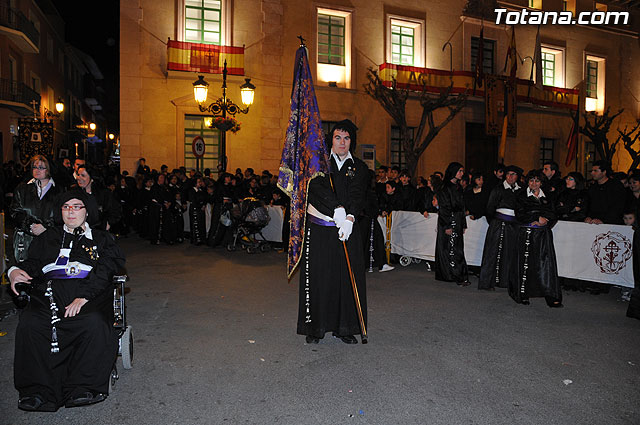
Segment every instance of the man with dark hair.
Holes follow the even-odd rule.
[[[396,182],[397,183],[399,183],[399,175],[401,170],[400,169],[398,166],[392,166],[390,170],[389,171],[389,180],[392,180]]]
[[[623,214],[625,202],[625,193],[624,186],[620,182],[609,177],[612,173],[610,166],[606,161],[600,160],[594,162],[592,166],[591,175],[595,183],[588,188],[588,207],[586,223],[595,224],[623,224]]]
[[[565,186],[564,180],[562,179],[558,164],[554,161],[548,160],[543,163],[542,173],[543,173],[545,177],[545,181],[543,185],[543,190],[547,195],[552,197],[552,199],[555,199]]]
[[[139,157],[138,165],[136,173],[137,174],[145,175],[145,176],[150,174],[151,172],[150,168],[146,164],[146,159],[141,157],[140,159]]]
[[[376,178],[375,189],[378,200],[385,192],[386,183],[388,180],[388,167],[382,164],[376,171]]]
[[[485,184],[486,190],[491,191],[492,189],[500,184],[504,181],[505,165],[499,162],[493,169],[493,174],[488,177]]]
[[[309,184],[308,197],[307,222],[301,268],[297,333],[306,336],[306,343],[318,343],[327,331],[348,344],[357,344],[357,339],[353,336],[361,331],[343,244],[345,241],[350,259],[350,264],[356,284],[362,309],[363,318],[366,324],[366,290],[364,253],[359,226],[354,226],[357,217],[363,212],[370,171],[365,163],[350,153],[355,150],[357,126],[349,120],[343,120],[334,126],[327,141],[331,149],[329,175],[316,177]]]
[[[406,211],[415,211],[416,197],[416,191],[415,187],[411,184],[410,180],[411,178],[409,174],[408,170],[402,170],[399,176],[400,183],[398,187],[397,194],[400,199],[401,203],[401,210]]]

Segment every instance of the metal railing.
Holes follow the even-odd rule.
[[[4,26],[16,30],[25,34],[30,41],[36,46],[39,47],[40,33],[32,22],[28,20],[24,14],[18,10],[9,7],[8,2],[2,2],[0,5],[0,26]]]
[[[0,79],[0,100],[20,103],[31,107],[31,102],[35,100],[39,104],[41,100],[41,96],[29,87],[24,84],[6,79]]]

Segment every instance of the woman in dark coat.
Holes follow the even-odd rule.
[[[486,215],[486,209],[489,196],[489,191],[483,187],[484,181],[482,173],[475,172],[472,176],[470,184],[464,192],[464,198],[465,208],[471,220],[478,220]]]
[[[559,220],[579,222],[583,222],[586,217],[587,205],[587,194],[585,188],[585,178],[578,172],[571,172],[564,178],[566,187],[557,195],[556,204],[556,212]]]
[[[461,286],[469,286],[468,270],[464,252],[464,245],[463,234],[466,228],[466,218],[463,195],[459,185],[460,180],[464,174],[464,166],[454,161],[447,168],[442,186],[437,193],[437,197],[439,208],[435,260],[435,276],[437,280],[455,282]]]
[[[562,307],[562,292],[558,277],[556,258],[553,241],[552,227],[558,219],[552,202],[541,189],[541,185],[544,178],[542,173],[538,170],[532,170],[527,176],[528,187],[518,195],[516,207],[516,216],[521,225],[519,229],[517,242],[518,262],[518,282],[509,282],[509,295],[518,303],[528,305],[531,297],[545,297],[548,307]]]
[[[15,224],[15,230],[13,242],[14,257],[17,262],[24,261],[27,257],[28,250],[33,238],[43,233],[54,225],[54,206],[56,197],[63,190],[56,184],[51,176],[51,169],[48,161],[44,156],[36,155],[30,160],[30,166],[32,178],[27,182],[23,182],[16,187],[10,209],[10,214]]]
[[[111,226],[119,222],[122,216],[122,211],[121,207],[110,190],[106,188],[98,178],[98,174],[97,170],[90,168],[83,164],[78,167],[76,180],[78,184],[71,187],[74,188],[78,187],[85,191],[89,196],[98,206],[99,212],[99,217],[92,217],[89,219],[92,226],[101,230],[110,230]]]
[[[148,213],[148,234],[151,244],[156,245],[160,244],[164,230],[166,219],[166,204],[168,201],[168,192],[165,183],[165,174],[158,174],[155,178],[155,182],[150,190],[150,198]]]

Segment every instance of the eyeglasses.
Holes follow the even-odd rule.
[[[85,206],[83,205],[62,205],[62,207],[61,207],[63,211],[79,211],[85,208]]]
[[[48,168],[44,166],[32,166],[32,169],[42,170],[46,170]]]

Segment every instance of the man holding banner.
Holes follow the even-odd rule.
[[[300,300],[297,333],[306,336],[307,343],[318,343],[325,333],[330,331],[348,345],[358,342],[353,335],[361,333],[360,326],[349,275],[349,266],[355,278],[363,317],[366,322],[365,263],[359,226],[354,226],[355,219],[364,209],[368,177],[368,168],[364,162],[352,156],[356,141],[356,126],[349,120],[343,120],[335,125],[331,132],[330,175],[314,179],[309,185],[305,249],[300,279]],[[350,264],[347,263],[342,241],[346,241]]]
[[[355,220],[364,209],[370,171],[365,163],[351,154],[355,149],[357,127],[348,119],[335,124],[326,142],[323,136],[318,107],[304,41],[301,37],[301,45],[296,54],[291,102],[291,110],[278,178],[278,185],[291,199],[290,235],[289,239],[287,273],[289,280],[300,263],[299,313],[296,333],[306,336],[306,343],[317,343],[328,331],[349,345],[357,343],[355,334],[362,334],[362,343],[366,343],[366,300],[364,251],[358,226],[354,226]]]

